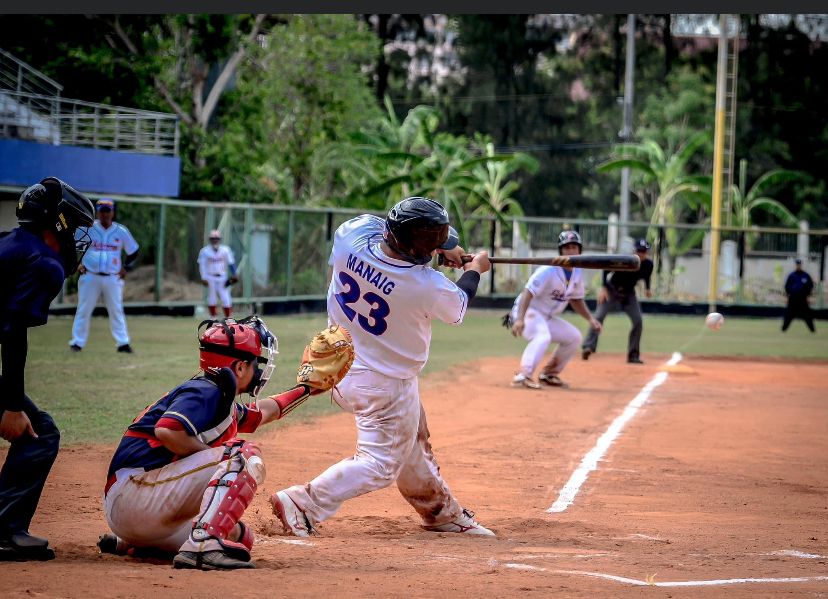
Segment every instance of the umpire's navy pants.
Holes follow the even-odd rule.
[[[40,409],[26,396],[24,410],[30,420],[33,428],[38,435],[36,439],[25,433],[11,444],[4,464],[0,473],[0,539],[21,532],[27,532],[35,512],[46,480],[59,451],[60,433],[50,415]]]
[[[628,342],[628,360],[640,359],[640,342],[643,329],[643,321],[639,303],[635,294],[625,296],[610,292],[607,301],[598,304],[594,316],[602,325],[608,313],[623,310],[631,320],[631,326]],[[596,352],[599,332],[591,327],[588,334],[582,345],[582,349]]]

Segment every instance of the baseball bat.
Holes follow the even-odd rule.
[[[615,254],[600,255],[580,254],[582,255],[567,255],[547,257],[534,257],[526,258],[489,256],[490,263],[515,264],[546,265],[590,269],[596,269],[616,271],[637,271],[640,267],[640,259],[637,255]],[[474,256],[468,255],[463,255],[463,263],[470,262]]]

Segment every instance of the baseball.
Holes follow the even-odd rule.
[[[707,315],[705,322],[706,326],[711,330],[719,330],[724,323],[724,319],[723,315],[717,312],[714,312]]]

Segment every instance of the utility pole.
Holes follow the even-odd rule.
[[[623,106],[623,127],[618,135],[625,144],[633,139],[633,110],[635,43],[635,14],[628,14],[627,21],[625,80]],[[628,251],[632,248],[624,247],[629,236],[628,229],[629,213],[630,209],[629,190],[630,168],[625,166],[622,170],[621,187],[620,220],[620,251]]]

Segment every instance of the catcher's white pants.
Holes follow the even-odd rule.
[[[111,530],[120,538],[136,547],[152,547],[171,552],[178,551],[188,538],[192,528],[192,521],[199,513],[206,487],[218,469],[228,467],[229,460],[222,461],[224,447],[218,447],[198,452],[158,469],[146,471],[141,468],[125,468],[116,472],[117,480],[104,497],[104,513]]]
[[[123,305],[123,296],[124,280],[116,275],[103,276],[91,273],[87,273],[80,276],[78,282],[78,302],[72,331],[73,335],[70,343],[83,348],[87,342],[92,313],[100,296],[103,295],[109,318],[111,333],[118,346],[128,344],[130,340],[127,328]]]
[[[357,427],[357,446],[355,455],[336,463],[305,485],[296,485],[284,490],[302,511],[315,523],[321,522],[334,514],[345,500],[385,487],[396,481],[398,490],[420,515],[424,525],[441,525],[454,519],[463,511],[441,476],[437,463],[432,453],[425,413],[419,398],[417,377],[403,380],[388,377],[374,371],[352,369],[337,388],[340,394],[334,393],[337,402],[344,409],[354,414]]]
[[[210,306],[216,306],[219,298],[223,307],[227,308],[232,307],[232,300],[229,287],[225,285],[227,280],[226,275],[209,275],[207,279],[208,283],[208,297],[207,304]]]
[[[580,331],[573,325],[557,315],[548,318],[530,306],[527,310],[524,320],[525,326],[522,336],[529,341],[522,355],[520,369],[525,376],[532,378],[550,344],[554,342],[559,344],[553,353],[549,363],[551,368],[544,370],[549,374],[560,374],[578,350],[582,339]]]

